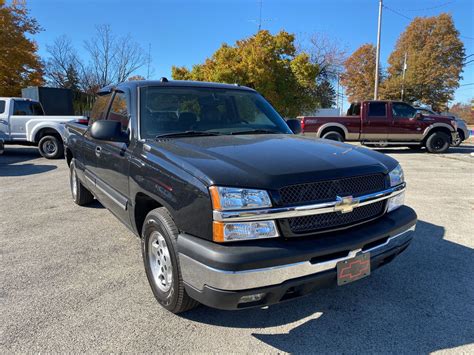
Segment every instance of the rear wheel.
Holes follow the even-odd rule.
[[[178,230],[167,210],[164,208],[158,208],[150,211],[145,220],[142,235],[142,252],[146,274],[154,295],[157,300],[164,308],[173,313],[180,313],[192,309],[200,304],[196,301],[188,296],[184,287],[178,258],[177,247]]]
[[[344,141],[344,138],[342,134],[336,131],[329,131],[325,133],[324,133],[322,137],[324,139],[332,140],[342,142]]]
[[[48,135],[41,138],[39,142],[38,147],[40,154],[44,157],[48,159],[58,159],[63,157],[64,153],[64,146],[59,136]]]
[[[90,203],[95,199],[91,192],[84,187],[77,177],[75,166],[75,162],[73,158],[70,164],[70,182],[71,194],[74,202],[79,205],[82,206],[86,205]]]
[[[450,138],[446,133],[442,132],[434,132],[434,133],[430,135],[426,141],[426,146],[427,150],[431,153],[442,153],[446,152],[449,148],[450,142]]]

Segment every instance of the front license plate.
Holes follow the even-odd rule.
[[[370,275],[370,253],[364,253],[358,255],[351,259],[343,261],[337,262],[337,282],[339,286],[355,281]]]

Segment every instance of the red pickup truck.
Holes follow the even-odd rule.
[[[420,149],[424,147],[431,153],[443,153],[448,149],[452,141],[456,139],[457,134],[457,125],[455,120],[449,117],[443,116],[425,115],[417,112],[415,108],[405,102],[387,101],[365,101],[351,104],[346,116],[334,117],[323,117],[301,116],[302,131],[304,135],[339,141],[358,141],[365,145],[389,146],[407,146],[413,149]]]

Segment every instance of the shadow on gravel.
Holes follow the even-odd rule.
[[[387,154],[388,153],[407,154],[405,153],[412,154],[429,154],[425,148],[416,150],[417,149],[413,149],[406,147],[398,147],[390,148],[386,147],[382,148],[372,147],[368,147],[378,152]],[[462,145],[458,147],[450,147],[447,152],[441,154],[443,155],[450,154],[469,154],[474,152],[474,145],[468,144]]]
[[[41,158],[37,148],[33,147],[12,148],[7,146],[3,155],[0,155],[0,177],[5,176],[9,176],[9,177],[30,175],[43,173],[49,171],[56,169],[57,167],[53,165],[48,165],[24,163],[25,162],[36,159]]]
[[[444,240],[444,228],[419,220],[414,241],[406,252],[368,278],[344,287],[321,290],[310,296],[271,307],[265,310],[255,309],[231,312],[212,310],[203,306],[182,316],[197,322],[226,327],[249,328],[261,328],[253,336],[280,351],[295,353],[320,352],[329,353],[389,352],[431,352],[474,343],[473,322],[474,310],[472,301],[474,297],[473,267],[474,249]],[[285,325],[291,329],[287,333],[276,327]]]

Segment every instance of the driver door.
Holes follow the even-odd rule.
[[[417,110],[410,105],[402,102],[394,102],[391,104],[392,116],[392,120],[388,138],[391,141],[416,141],[421,140],[423,133],[420,121],[415,117]]]

